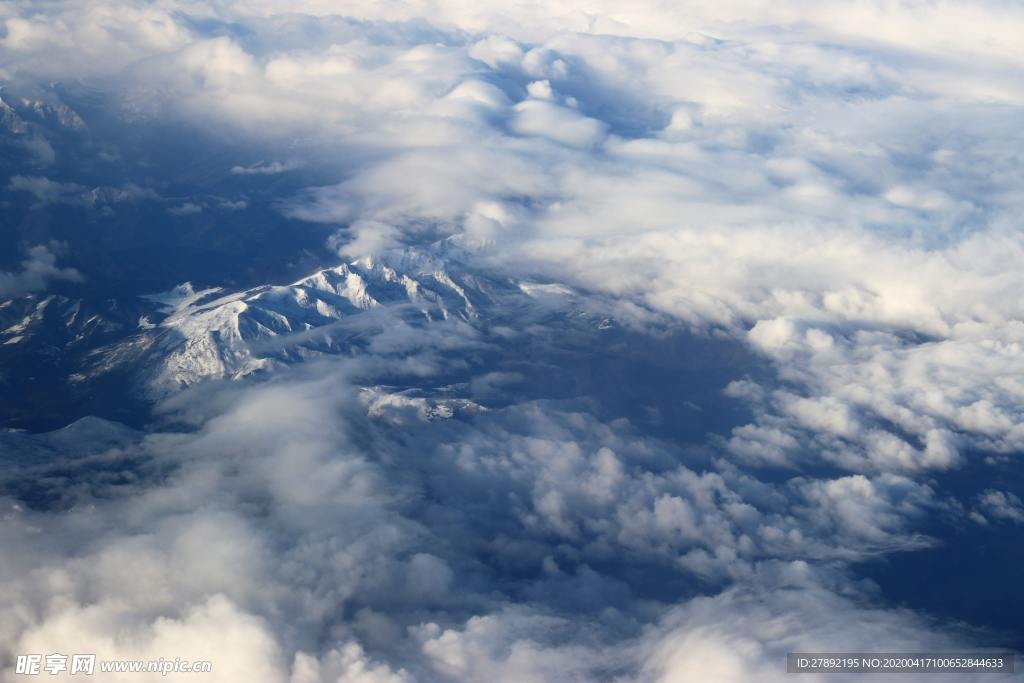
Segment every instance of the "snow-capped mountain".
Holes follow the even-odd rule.
[[[0,128],[9,133],[18,134],[24,133],[28,128],[28,124],[17,112],[17,111],[0,96]]]
[[[166,317],[158,325],[143,320],[141,337],[155,340],[154,345],[131,339],[109,354],[114,357],[127,345],[153,350],[160,355],[146,379],[148,388],[159,393],[210,378],[238,378],[281,362],[297,361],[312,354],[338,351],[344,345],[343,334],[307,334],[373,310],[388,306],[408,320],[425,323],[454,316],[468,320],[478,315],[477,306],[486,302],[490,296],[475,279],[469,281],[432,266],[401,273],[384,263],[367,258],[316,272],[289,285],[259,287],[229,294],[220,289],[195,290],[188,282],[167,293],[148,297]],[[293,343],[278,345],[264,343],[274,338],[291,337]]]
[[[187,282],[163,293],[98,301],[55,295],[31,295],[0,302],[0,352],[6,368],[24,368],[25,373],[10,371],[0,381],[12,386],[23,386],[22,396],[29,396],[34,385],[63,385],[65,392],[45,391],[48,402],[64,396],[76,403],[114,401],[123,406],[133,401],[140,405],[209,379],[238,379],[278,366],[331,354],[356,354],[379,328],[398,325],[413,330],[442,321],[455,320],[479,327],[496,319],[515,320],[526,306],[535,311],[547,311],[552,300],[568,301],[574,293],[564,288],[483,276],[466,267],[446,244],[423,250],[406,249],[321,269],[290,284],[260,286],[234,291],[220,287],[201,288]]]
[[[100,339],[113,337],[125,329],[125,320],[115,301],[109,300],[96,304],[60,295],[30,295],[0,302],[0,345],[13,346],[29,338],[38,343],[58,346],[65,350],[84,345],[94,344]]]
[[[467,273],[452,273],[425,255],[406,252],[394,259],[407,269],[403,273],[384,261],[366,258],[317,271],[291,284],[261,286],[234,292],[219,288],[197,289],[187,282],[167,292],[145,296],[122,305],[113,300],[98,308],[83,301],[54,296],[25,298],[0,303],[0,344],[10,352],[50,347],[65,355],[77,351],[80,370],[67,376],[70,383],[89,382],[108,373],[130,367],[137,389],[149,395],[159,395],[212,378],[239,378],[277,364],[299,361],[319,354],[340,352],[353,343],[353,331],[343,324],[363,314],[384,310],[413,326],[451,318],[474,321],[496,296],[527,296],[513,283],[481,278]]]
[[[24,133],[33,125],[51,128],[59,128],[73,130],[83,130],[87,125],[77,111],[62,101],[55,91],[48,90],[43,93],[45,99],[23,96],[13,96],[4,86],[0,85],[0,127],[14,134]]]

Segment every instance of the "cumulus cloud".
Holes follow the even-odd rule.
[[[971,515],[978,523],[987,524],[989,519],[1014,523],[1024,523],[1024,506],[1019,497],[1012,493],[993,489],[988,489],[979,495],[977,509]]]
[[[0,298],[10,298],[20,296],[27,293],[45,289],[52,280],[78,282],[82,280],[81,274],[75,268],[62,268],[57,265],[57,258],[66,249],[66,245],[59,243],[52,243],[47,245],[37,245],[28,249],[26,257],[20,264],[20,269],[16,271],[0,271]]]
[[[130,7],[114,1],[61,10],[42,6],[5,9],[2,18],[6,31],[0,46],[6,66],[3,70],[4,78],[70,78],[108,74],[145,57],[181,47],[193,36],[192,32],[173,16],[173,8],[156,6],[144,8]]]
[[[672,443],[638,437],[627,422],[602,423],[585,413],[528,403],[454,420],[450,411],[419,411],[400,423],[388,417],[408,404],[366,400],[351,383],[393,374],[409,354],[430,354],[434,342],[423,340],[390,357],[325,361],[279,375],[268,383],[222,387],[172,399],[165,409],[196,430],[129,435],[76,465],[76,487],[58,511],[25,507],[8,498],[1,528],[6,543],[27,549],[5,557],[0,569],[4,594],[4,658],[26,652],[96,652],[103,658],[151,659],[178,656],[211,660],[218,680],[314,681],[505,680],[597,679],[672,680],[683,672],[704,670],[724,681],[753,671],[772,672],[779,650],[823,644],[831,637],[866,646],[886,622],[885,643],[934,646],[954,642],[943,630],[906,615],[870,607],[871,595],[839,598],[828,562],[911,542],[908,526],[933,501],[928,487],[899,478],[798,481],[781,491],[728,466],[702,472],[672,464],[679,456]],[[62,480],[33,460],[7,463],[47,486],[63,486]],[[715,650],[718,660],[691,659],[697,642]],[[817,613],[822,629],[798,629],[803,613]],[[678,577],[659,590],[649,583],[666,572]],[[744,588],[719,594],[720,581],[740,581]],[[109,478],[111,471],[132,472],[129,478]]]
[[[796,589],[788,583],[805,571],[805,567],[794,565],[782,572],[775,591],[768,595],[737,590],[709,598],[699,598],[671,612],[642,644],[651,680],[669,682],[696,677],[728,683],[751,680],[782,681],[792,678],[777,663],[785,660],[786,653],[827,651],[836,642],[844,642],[853,650],[870,649],[881,638],[893,651],[940,650],[956,646],[950,638],[932,630],[928,621],[906,612],[866,608],[819,585]]]

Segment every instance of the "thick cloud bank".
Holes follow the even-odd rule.
[[[262,202],[279,220],[326,231],[334,264],[296,281],[242,286],[211,260],[198,283],[133,299],[151,307],[110,329],[72,377],[79,385],[123,370],[154,411],[144,431],[91,417],[49,434],[0,432],[0,664],[11,681],[17,653],[96,652],[102,658],[211,660],[216,681],[315,683],[435,681],[783,681],[787,651],[946,651],[1024,642],[1019,626],[1008,635],[904,605],[862,574],[864,564],[948,544],[945,533],[1016,533],[1024,519],[1018,457],[1024,449],[1024,246],[1022,234],[1024,10],[1012,2],[306,2],[12,3],[0,5],[3,148],[23,156],[2,184],[7,203],[22,202],[30,235],[74,215],[99,235],[128,214],[132,231],[194,234],[197,263],[222,223]],[[0,275],[0,309],[24,311],[0,344],[31,343],[49,305],[71,326],[79,308],[45,292],[101,276],[61,243],[40,240]],[[175,178],[159,177],[160,144],[214,148]],[[300,263],[283,240],[280,260]]]

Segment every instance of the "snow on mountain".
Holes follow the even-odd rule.
[[[31,295],[0,302],[0,357],[9,368],[25,368],[0,378],[0,383],[21,387],[23,395],[42,378],[65,388],[37,398],[51,402],[62,396],[76,404],[112,401],[127,406],[134,400],[149,401],[210,379],[239,379],[277,366],[333,354],[357,354],[380,328],[415,329],[448,320],[521,328],[534,318],[562,308],[575,294],[564,287],[479,276],[445,247],[428,250],[407,249],[322,269],[287,285],[264,285],[234,292],[220,287],[201,288],[187,282],[163,293],[98,301],[54,295]],[[432,419],[476,408],[456,403],[426,404],[418,397],[403,396],[371,400],[374,409],[390,415],[413,414]],[[135,419],[128,410],[123,419]]]
[[[38,345],[48,345],[69,350],[76,346],[84,347],[95,343],[99,339],[110,339],[122,332],[127,324],[118,310],[117,303],[112,300],[94,304],[61,295],[30,294],[25,296],[0,302],[0,346],[12,346],[28,339]]]
[[[51,121],[64,128],[75,130],[81,130],[86,128],[86,124],[76,111],[64,103],[58,100],[47,102],[37,99],[22,97],[21,102],[22,107],[31,112],[42,121],[47,122]]]
[[[160,358],[147,379],[148,390],[159,394],[211,378],[239,378],[280,363],[340,350],[339,341],[330,332],[331,327],[359,314],[385,307],[417,324],[456,317],[467,321],[478,316],[477,304],[489,301],[490,291],[499,283],[483,283],[477,278],[453,275],[424,259],[411,272],[403,273],[381,261],[367,258],[318,271],[289,285],[259,287],[229,294],[220,289],[195,290],[188,282],[170,292],[146,297],[168,315],[154,328],[141,333],[155,338]],[[266,343],[277,338],[289,343]],[[308,334],[319,329],[324,334]],[[125,343],[138,345],[138,340]]]
[[[0,85],[0,126],[10,132],[18,134],[26,132],[32,124],[44,127],[59,128],[74,130],[84,130],[87,126],[78,112],[63,102],[55,92],[49,90],[43,94],[44,99],[12,95],[5,86]]]
[[[0,95],[0,128],[10,133],[17,134],[22,134],[28,130],[28,124]]]
[[[488,411],[485,407],[473,401],[462,398],[450,398],[418,395],[417,390],[389,391],[386,387],[375,386],[362,388],[360,398],[367,408],[367,413],[370,417],[382,420],[394,425],[402,425],[417,421],[421,422],[451,418],[455,416],[472,415]]]

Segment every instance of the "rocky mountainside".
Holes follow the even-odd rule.
[[[51,295],[30,295],[0,302],[0,360],[8,371],[1,380],[32,402],[33,386],[49,401],[73,400],[87,404],[111,392],[148,401],[209,379],[237,379],[278,365],[298,362],[325,354],[355,352],[363,341],[362,327],[400,323],[412,329],[452,318],[473,324],[486,317],[499,299],[502,316],[537,297],[537,286],[478,276],[457,263],[422,251],[405,250],[380,259],[365,258],[318,271],[287,285],[267,285],[236,291],[216,287],[198,288],[187,282],[163,293],[94,301]],[[53,392],[53,384],[64,386],[65,392]]]

